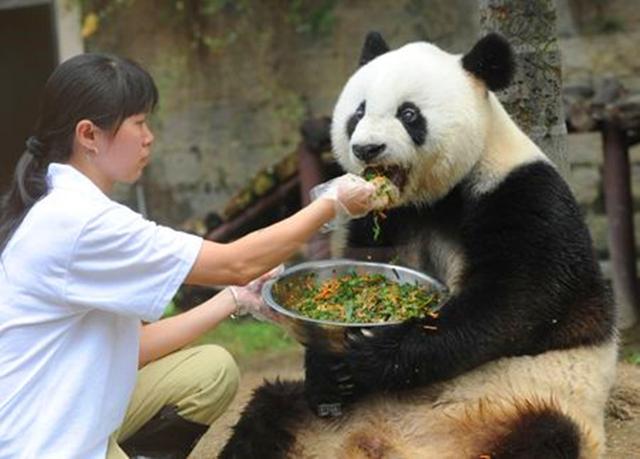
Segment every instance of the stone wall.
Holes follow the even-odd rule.
[[[210,211],[222,209],[227,201],[255,172],[292,152],[299,140],[298,126],[304,118],[331,114],[332,107],[343,84],[355,68],[365,32],[379,29],[393,47],[414,40],[428,39],[453,52],[464,52],[478,35],[477,4],[472,0],[391,0],[335,2],[294,2],[283,0],[217,2],[227,6],[206,16],[198,25],[203,40],[194,40],[194,25],[184,13],[166,6],[175,3],[137,0],[112,9],[86,44],[88,49],[127,55],[143,63],[155,77],[161,93],[161,104],[152,121],[156,134],[154,159],[144,177],[142,190],[151,218],[176,226],[188,218],[200,218]],[[558,33],[563,62],[563,76],[566,84],[592,84],[605,75],[616,75],[630,90],[640,90],[640,10],[634,0],[612,0],[606,3],[594,0],[558,0]],[[607,226],[603,205],[601,140],[598,134],[571,134],[569,140],[571,170],[570,183],[584,209],[600,256],[607,258]],[[636,146],[632,153],[635,210],[640,210],[640,150]],[[117,197],[135,207],[140,195],[123,186]],[[640,221],[636,214],[636,244],[640,244]]]
[[[579,203],[583,209],[593,238],[596,250],[601,260],[606,275],[610,276],[608,240],[608,226],[604,205],[604,193],[602,175],[603,155],[601,135],[597,133],[585,133],[583,134],[570,134],[569,139],[569,151],[571,167],[571,173],[569,177],[569,183]],[[640,255],[640,144],[630,148],[629,154],[631,166],[632,195],[634,211],[634,222],[636,253]]]
[[[558,33],[563,62],[563,80],[566,86],[579,85],[595,86],[603,78],[614,75],[631,92],[640,93],[640,12],[637,2],[627,1],[600,2],[592,0],[558,1]],[[600,133],[569,134],[569,158],[571,170],[568,180],[585,214],[605,275],[611,277],[608,242],[608,223],[605,212],[602,173],[603,158],[602,139]],[[634,221],[636,253],[640,255],[640,144],[630,148],[632,197],[635,214]]]
[[[329,115],[341,88],[355,68],[365,33],[372,29],[381,31],[392,46],[423,39],[436,41],[452,51],[461,52],[470,46],[478,32],[474,0],[391,0],[334,2],[299,2],[276,0],[226,2],[226,8],[203,17],[202,32],[210,46],[194,46],[193,26],[182,13],[171,9],[175,2],[156,2],[152,0],[137,0],[112,9],[86,43],[88,50],[112,52],[130,57],[143,63],[156,79],[161,95],[161,104],[152,121],[156,136],[153,160],[145,175],[143,185],[150,216],[158,221],[175,225],[189,217],[201,217],[211,210],[218,210],[257,171],[292,152],[300,139],[298,128],[304,118]],[[136,194],[127,188],[121,188],[118,197],[136,207]]]
[[[640,90],[640,27],[640,9],[636,0],[616,0],[604,2],[599,0],[556,0],[558,7],[558,30],[563,62],[563,78],[565,83],[572,84],[583,83],[588,84],[607,75],[615,75],[630,89]]]

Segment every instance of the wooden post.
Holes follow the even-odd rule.
[[[604,156],[603,173],[605,196],[605,207],[609,225],[608,230],[608,237],[612,270],[612,279],[615,298],[618,308],[618,324],[621,329],[631,328],[637,321],[637,309],[640,303],[638,292],[633,220],[633,209],[631,193],[629,160],[627,135],[615,116],[602,121],[602,129]]]

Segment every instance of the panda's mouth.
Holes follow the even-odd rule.
[[[408,170],[396,165],[377,165],[375,166],[369,166],[365,168],[362,174],[364,178],[375,176],[384,176],[388,179],[402,192],[407,183],[408,175]]]

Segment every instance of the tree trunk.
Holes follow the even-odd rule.
[[[554,162],[565,177],[569,175],[567,133],[562,103],[561,61],[556,32],[556,12],[553,0],[480,0],[479,5],[480,27],[483,34],[493,31],[501,34],[509,40],[515,50],[517,69],[513,85],[499,96],[506,109],[519,125]],[[635,303],[621,286],[620,274],[614,273],[613,279],[616,302],[618,306],[619,322],[622,327],[629,327],[637,321]]]
[[[509,88],[498,95],[506,110],[523,130],[550,158],[564,175],[568,175],[567,141],[562,102],[561,58],[556,36],[556,12],[553,0],[479,0],[480,29],[483,35],[492,32],[500,33],[511,43],[515,51],[517,68],[513,83]]]

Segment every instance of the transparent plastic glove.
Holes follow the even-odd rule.
[[[244,286],[232,286],[228,287],[234,299],[236,305],[235,316],[239,316],[249,314],[260,320],[272,320],[272,311],[265,303],[261,294],[264,283],[269,280],[276,277],[284,271],[284,266],[282,264],[250,282]]]
[[[333,201],[336,214],[335,219],[324,227],[327,229],[333,229],[341,223],[351,218],[358,218],[363,216],[370,212],[374,207],[373,196],[376,190],[375,186],[364,179],[354,174],[349,173],[318,185],[311,189],[310,194],[312,200],[321,199],[328,199]]]

